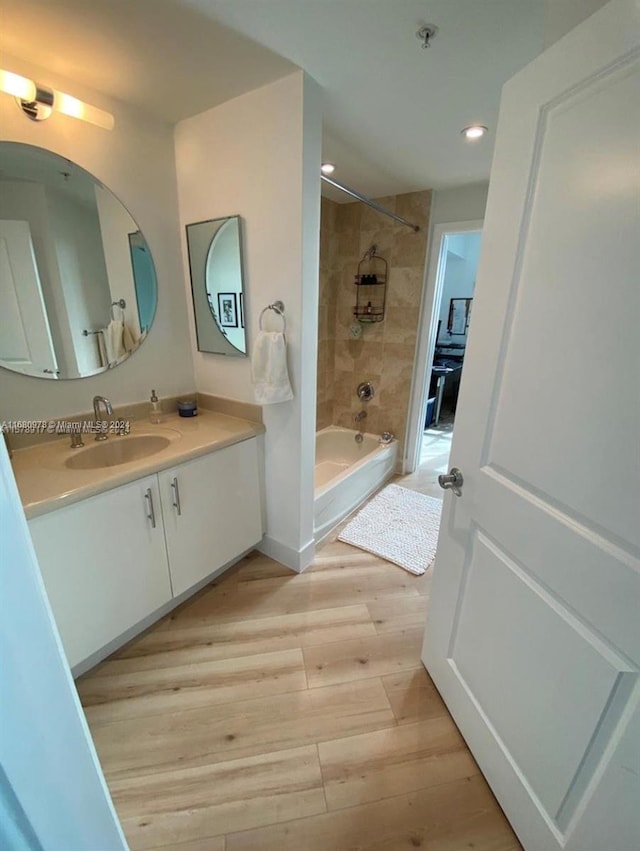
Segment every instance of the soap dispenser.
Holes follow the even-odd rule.
[[[150,421],[155,424],[159,424],[162,419],[162,413],[161,404],[155,390],[152,389],[150,400],[150,408],[149,412],[150,416]]]

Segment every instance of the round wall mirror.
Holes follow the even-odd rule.
[[[0,366],[26,375],[52,379],[80,378],[94,375],[121,364],[144,342],[153,321],[157,303],[157,281],[151,252],[137,224],[117,198],[93,176],[69,160],[40,148],[18,143],[0,142]]]

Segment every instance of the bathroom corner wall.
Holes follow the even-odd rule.
[[[376,199],[382,206],[421,226],[417,233],[359,202],[345,204],[323,205],[323,215],[327,211],[320,265],[329,294],[324,296],[328,327],[331,321],[332,299],[335,292],[335,337],[333,342],[328,332],[318,348],[325,359],[318,366],[319,388],[324,387],[324,398],[318,399],[319,427],[328,424],[329,400],[332,396],[331,421],[335,425],[354,429],[354,416],[363,407],[356,394],[357,384],[368,380],[374,384],[376,395],[365,407],[367,411],[366,431],[379,434],[383,431],[392,431],[399,441],[399,459],[403,455],[421,300],[424,283],[426,252],[429,227],[431,192],[427,190]],[[371,244],[376,244],[378,252],[389,264],[385,319],[379,323],[362,325],[362,337],[354,340],[350,334],[356,297],[354,279],[360,259]],[[333,371],[327,364],[333,346]]]
[[[336,249],[336,220],[340,205],[326,198],[322,198],[321,205],[319,282],[317,388],[317,399],[316,422],[318,430],[333,424],[334,394],[334,369],[336,330],[336,312],[340,281],[339,262],[339,255]]]
[[[0,139],[45,148],[71,160],[88,171],[112,191],[124,205],[140,227],[151,249],[158,278],[158,308],[151,331],[142,346],[122,366],[89,378],[60,381],[32,378],[0,368],[1,419],[6,420],[49,419],[87,411],[95,394],[105,395],[117,406],[147,399],[153,386],[163,396],[174,396],[195,389],[180,254],[173,134],[173,128],[131,107],[32,63],[3,54],[4,67],[72,94],[112,113],[115,118],[115,127],[111,132],[54,112],[46,122],[31,122],[17,107],[14,98],[0,97]]]
[[[287,325],[288,365],[295,399],[286,403],[264,406],[267,528],[262,550],[298,571],[313,560],[313,462],[315,442],[315,421],[318,300],[321,117],[319,88],[303,71],[297,72],[183,121],[176,126],[176,150],[184,277],[189,305],[191,298],[184,229],[187,223],[237,214],[242,218],[246,326],[249,354],[253,349],[262,309],[279,299],[284,301]],[[198,352],[190,307],[191,332],[197,391],[245,402],[255,402],[249,359]],[[274,314],[265,315],[265,327],[275,331],[282,325]]]

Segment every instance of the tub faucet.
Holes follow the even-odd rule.
[[[355,422],[358,424],[358,431],[355,436],[356,443],[361,444],[363,441],[364,421],[367,417],[367,412],[364,410],[360,410],[354,417]]]
[[[108,437],[106,430],[102,431],[99,426],[101,422],[100,415],[100,405],[103,404],[105,409],[105,415],[109,416],[113,414],[112,406],[109,400],[105,397],[97,395],[93,398],[94,418],[97,433],[95,439],[97,441],[102,441],[107,439]]]

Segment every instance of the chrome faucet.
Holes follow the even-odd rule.
[[[103,422],[100,418],[100,404],[102,403],[104,406],[106,416],[110,416],[113,412],[111,403],[107,398],[98,395],[93,398],[94,417],[97,433],[95,439],[97,441],[107,440],[108,436],[106,429],[103,431],[99,429],[99,424]]]
[[[360,412],[356,414],[354,418],[355,422],[359,423],[367,417],[367,412],[363,410],[360,411]]]
[[[81,423],[77,423],[77,429],[72,427],[70,435],[70,448],[75,449],[84,447],[84,443],[82,439],[81,427]]]

